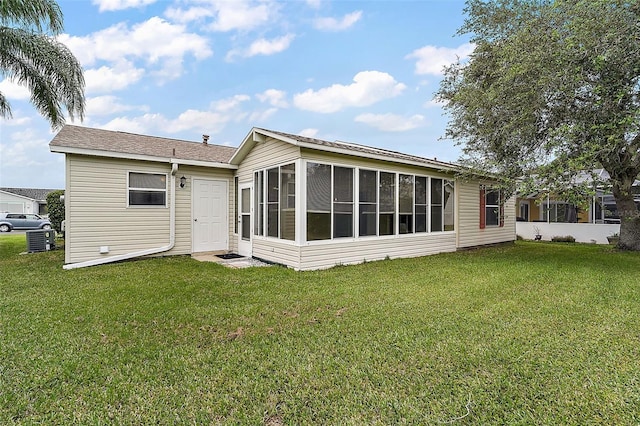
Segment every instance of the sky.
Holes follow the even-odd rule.
[[[452,140],[442,140],[447,121],[442,108],[432,99],[441,79],[443,67],[472,53],[468,36],[455,35],[464,21],[463,0],[367,1],[291,0],[58,0],[64,16],[64,32],[56,38],[69,47],[83,66],[86,83],[86,110],[83,122],[66,120],[70,124],[201,142],[203,133],[210,135],[209,143],[238,146],[253,126],[333,141],[347,141],[447,161],[457,161],[461,149]],[[65,186],[64,155],[51,153],[48,146],[55,133],[29,102],[29,91],[0,76],[0,90],[11,103],[13,118],[0,120],[0,187],[61,188]]]

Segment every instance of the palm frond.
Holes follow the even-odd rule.
[[[63,31],[63,15],[59,6],[54,0],[0,0],[0,25],[34,30],[38,32],[50,32],[55,35]]]
[[[6,76],[17,83],[25,86],[31,91],[31,102],[42,115],[49,120],[53,128],[60,128],[65,122],[64,107],[72,119],[76,117],[83,119],[85,106],[84,89],[85,84],[81,65],[67,47],[48,36],[31,32],[23,29],[0,27],[0,68]]]
[[[0,117],[5,118],[11,118],[12,116],[10,105],[8,101],[4,95],[0,92]]]

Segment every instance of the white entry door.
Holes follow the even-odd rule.
[[[229,233],[228,226],[228,197],[227,182],[222,180],[193,179],[192,210],[193,220],[192,225],[192,236],[193,252],[228,250],[228,237]]]
[[[252,203],[252,191],[251,184],[239,184],[238,198],[239,196],[238,205],[238,254],[245,256],[252,256],[252,237],[253,231],[252,212],[253,208]]]

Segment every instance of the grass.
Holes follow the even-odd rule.
[[[302,273],[278,267],[235,270],[182,257],[152,259],[63,272],[63,251],[19,256],[25,248],[24,235],[0,237],[0,423],[93,424],[107,423],[289,424],[639,424],[640,411],[640,255],[592,245],[519,242],[515,245],[413,259],[390,260]]]

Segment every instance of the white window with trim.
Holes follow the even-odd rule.
[[[128,184],[127,205],[130,207],[167,207],[167,174],[136,172],[128,172]]]

